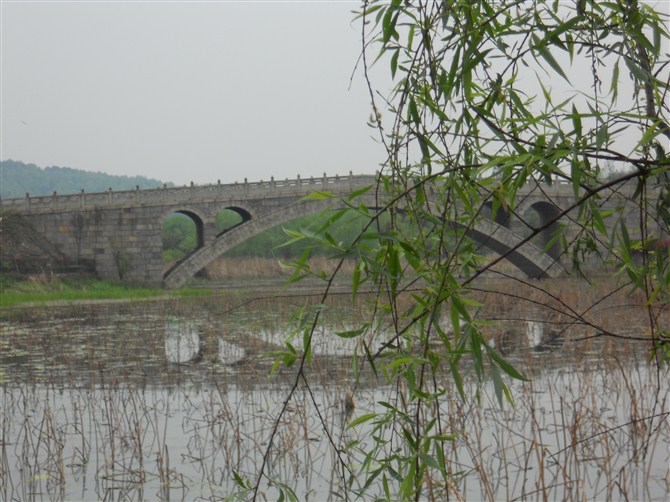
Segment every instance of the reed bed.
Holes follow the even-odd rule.
[[[0,318],[0,500],[125,500],[129,499],[216,500],[249,497],[244,482],[254,482],[272,428],[278,429],[261,486],[261,499],[276,500],[281,486],[289,486],[301,500],[337,499],[334,494],[362,490],[374,467],[364,462],[371,443],[371,424],[350,428],[346,424],[368,413],[379,411],[382,403],[402,399],[404,390],[363,373],[355,387],[346,345],[333,333],[351,328],[356,317],[368,311],[365,301],[355,307],[344,300],[325,309],[326,327],[317,333],[315,361],[291,402],[285,403],[287,381],[294,379],[294,368],[281,368],[268,379],[276,353],[288,332],[290,313],[314,299],[290,295],[255,300],[230,294],[204,299],[163,300],[143,305],[85,305],[62,309],[17,310]],[[499,407],[492,387],[478,387],[473,377],[465,380],[467,401],[461,401],[448,378],[438,384],[448,390],[437,413],[453,438],[445,455],[452,477],[428,476],[425,498],[479,500],[630,499],[667,500],[670,490],[669,370],[648,363],[645,343],[594,335],[588,326],[574,324],[565,305],[578,309],[584,293],[557,285],[556,309],[539,310],[533,300],[523,307],[503,295],[480,313],[493,323],[488,327],[492,339],[508,332],[507,357],[532,378],[527,382],[510,382],[516,406]],[[585,313],[606,329],[612,309],[631,308],[630,331],[640,334],[635,297],[614,297]],[[378,479],[365,488],[366,498],[385,495]],[[391,438],[402,431],[400,421],[383,430]],[[526,297],[552,305],[541,293],[528,290]],[[667,322],[667,313],[658,313],[659,324]],[[551,345],[540,343],[550,333]]]
[[[281,261],[275,258],[253,257],[220,257],[207,266],[206,271],[208,278],[215,280],[226,280],[231,278],[266,277],[286,278],[291,275],[292,270],[282,266]],[[330,260],[322,256],[316,256],[309,259],[308,263],[315,270],[321,270],[332,273],[339,263],[335,260]],[[353,260],[350,262],[345,262],[342,268],[342,272],[349,273],[353,270],[355,264]]]
[[[138,387],[130,384],[66,389],[46,384],[35,387],[2,386],[1,492],[4,500],[75,499],[223,499],[236,491],[234,476],[253,477],[285,394],[280,388],[240,389],[234,384],[190,388]],[[552,370],[528,383],[515,385],[516,406],[500,410],[488,389],[480,402],[461,403],[458,399],[445,400],[442,412],[455,436],[448,458],[454,489],[467,500],[482,499],[628,499],[666,500],[670,437],[667,414],[668,389],[659,392],[656,375],[645,366],[610,363],[589,371]],[[272,450],[264,492],[269,500],[277,497],[273,482],[286,483],[304,500],[320,500],[342,488],[334,456],[305,388],[280,421],[278,439]],[[331,431],[346,443],[355,435],[366,442],[366,430],[344,430],[345,387],[329,385],[325,378],[317,392],[319,410]],[[354,416],[375,410],[379,402],[393,398],[394,390],[380,386],[357,395]],[[362,454],[353,449],[346,454],[353,471],[362,463]],[[433,492],[438,498],[446,495],[445,479],[433,479]],[[362,484],[366,473],[358,473]]]

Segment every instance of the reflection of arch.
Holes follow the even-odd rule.
[[[164,287],[175,288],[182,286],[199,271],[215,259],[239,244],[264,231],[310,213],[321,212],[334,205],[332,200],[306,200],[271,212],[228,229],[211,242],[192,253],[164,275]],[[525,242],[517,249],[524,239],[500,225],[486,220],[481,220],[472,228],[465,230],[470,237],[504,256],[521,270],[531,277],[554,277],[562,274],[564,270],[558,263],[529,242]],[[376,206],[376,202],[371,201],[370,209]]]
[[[556,205],[542,200],[531,205],[524,214],[523,221],[532,231],[543,228],[539,233],[534,241],[536,245],[546,252],[550,256],[555,259],[559,258],[561,254],[561,250],[560,243],[556,241],[551,242],[561,229],[561,225],[557,222],[561,211]]]

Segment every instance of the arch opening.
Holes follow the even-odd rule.
[[[204,223],[200,216],[193,212],[184,210],[179,210],[169,214],[164,218],[162,228],[162,239],[163,261],[164,269],[167,270],[184,259],[196,250],[204,246]]]
[[[251,220],[251,214],[245,209],[238,207],[228,207],[216,212],[215,219],[216,233],[217,237],[231,229],[241,224]]]
[[[485,203],[482,209],[481,213],[483,217],[500,225],[508,229],[511,229],[511,213],[503,207],[496,204],[494,207],[494,203],[490,201]]]
[[[560,233],[562,232],[563,226],[557,221],[561,211],[557,206],[548,202],[537,202],[527,209],[524,214],[522,219],[523,225],[522,235],[526,237],[541,228],[546,227],[537,234],[531,241],[539,248],[545,251],[551,258],[556,259],[560,258],[561,252]]]
[[[332,216],[331,212],[317,212],[286,220],[274,226],[268,227],[231,247],[206,265],[206,273],[208,277],[218,279],[229,277],[239,277],[251,275],[280,276],[288,276],[287,270],[280,263],[296,260],[311,246],[309,239],[301,240],[293,240],[290,233],[298,231],[315,232]],[[363,226],[360,216],[352,214],[351,218],[346,216],[335,222],[329,230],[331,238],[342,245],[349,245]],[[317,248],[312,251],[310,259],[318,260],[321,267],[328,261],[327,253]],[[219,236],[229,230],[234,234],[233,228],[245,222],[241,222],[223,230]]]

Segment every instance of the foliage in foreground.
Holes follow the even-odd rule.
[[[333,204],[345,208],[333,213],[318,232],[291,232],[291,237],[328,250],[335,260],[356,259],[352,283],[352,300],[363,286],[375,291],[376,299],[369,323],[338,335],[359,340],[359,351],[352,355],[355,372],[366,366],[379,380],[397,386],[397,400],[378,404],[384,410],[356,417],[349,425],[364,435],[365,441],[342,444],[323,422],[339,464],[341,482],[332,496],[395,499],[459,497],[450,481],[453,475],[444,458],[453,436],[439,409],[447,396],[438,376],[449,371],[464,400],[463,374],[471,369],[479,380],[491,379],[501,405],[512,398],[505,379],[523,377],[482,335],[477,303],[468,294],[475,280],[485,272],[494,273],[496,260],[488,260],[472,237],[485,217],[502,224],[511,219],[531,232],[502,254],[509,257],[543,234],[545,250],[577,276],[586,263],[596,261],[619,277],[621,287],[642,293],[649,316],[645,349],[659,365],[670,341],[667,327],[661,321],[670,297],[670,275],[667,239],[670,221],[669,120],[668,15],[635,0],[558,2],[461,0],[427,2],[364,0],[358,19],[362,24],[362,65],[373,106],[370,123],[388,152],[377,186]],[[310,275],[324,278],[326,288],[319,304],[303,311],[279,361],[299,367],[293,388],[285,400],[282,416],[296,389],[310,385],[311,342],[336,274],[322,274],[308,266],[309,248],[295,264],[295,280]],[[516,206],[523,191],[543,191],[553,209],[539,222],[527,221]],[[352,213],[367,223],[351,245],[342,245],[329,233],[330,225]],[[265,458],[253,485],[242,484],[256,496],[262,483],[275,481],[268,463],[281,422],[280,415],[269,437]],[[388,95],[369,79],[372,64],[387,64],[395,87]],[[567,206],[553,199],[549,188],[559,182],[571,188],[574,200]],[[305,350],[297,351],[290,340],[301,336]],[[623,336],[588,325],[599,336]],[[579,324],[581,313],[571,312]]]

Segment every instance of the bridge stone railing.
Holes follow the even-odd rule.
[[[300,196],[316,191],[329,191],[339,195],[345,194],[364,187],[374,185],[379,175],[354,175],[350,172],[348,176],[329,176],[288,179],[281,180],[272,178],[267,181],[247,181],[224,184],[219,183],[202,185],[191,184],[183,187],[159,187],[154,189],[110,190],[104,192],[86,193],[83,189],[80,193],[60,195],[55,192],[47,196],[31,196],[27,194],[23,198],[0,199],[0,209],[4,211],[14,211],[33,214],[57,211],[80,210],[88,208],[120,208],[167,205],[180,203],[243,198],[256,199],[285,196]],[[544,197],[566,197],[575,199],[571,184],[557,182],[550,186],[544,186],[542,190]],[[535,191],[536,187],[530,186],[520,190],[517,196],[522,197]],[[624,192],[632,191],[631,187],[625,187]]]
[[[139,189],[119,191],[109,190],[105,192],[87,193],[82,189],[80,193],[63,195],[55,193],[48,196],[31,196],[27,193],[25,197],[0,200],[0,209],[31,213],[74,210],[97,207],[110,208],[165,205],[185,201],[189,202],[231,198],[260,198],[293,195],[304,195],[316,191],[328,191],[338,194],[344,194],[375,183],[378,175],[354,175],[350,172],[349,176],[328,176],[290,179],[249,182],[245,179],[242,183],[195,185],[176,187],[162,187],[154,189]]]

